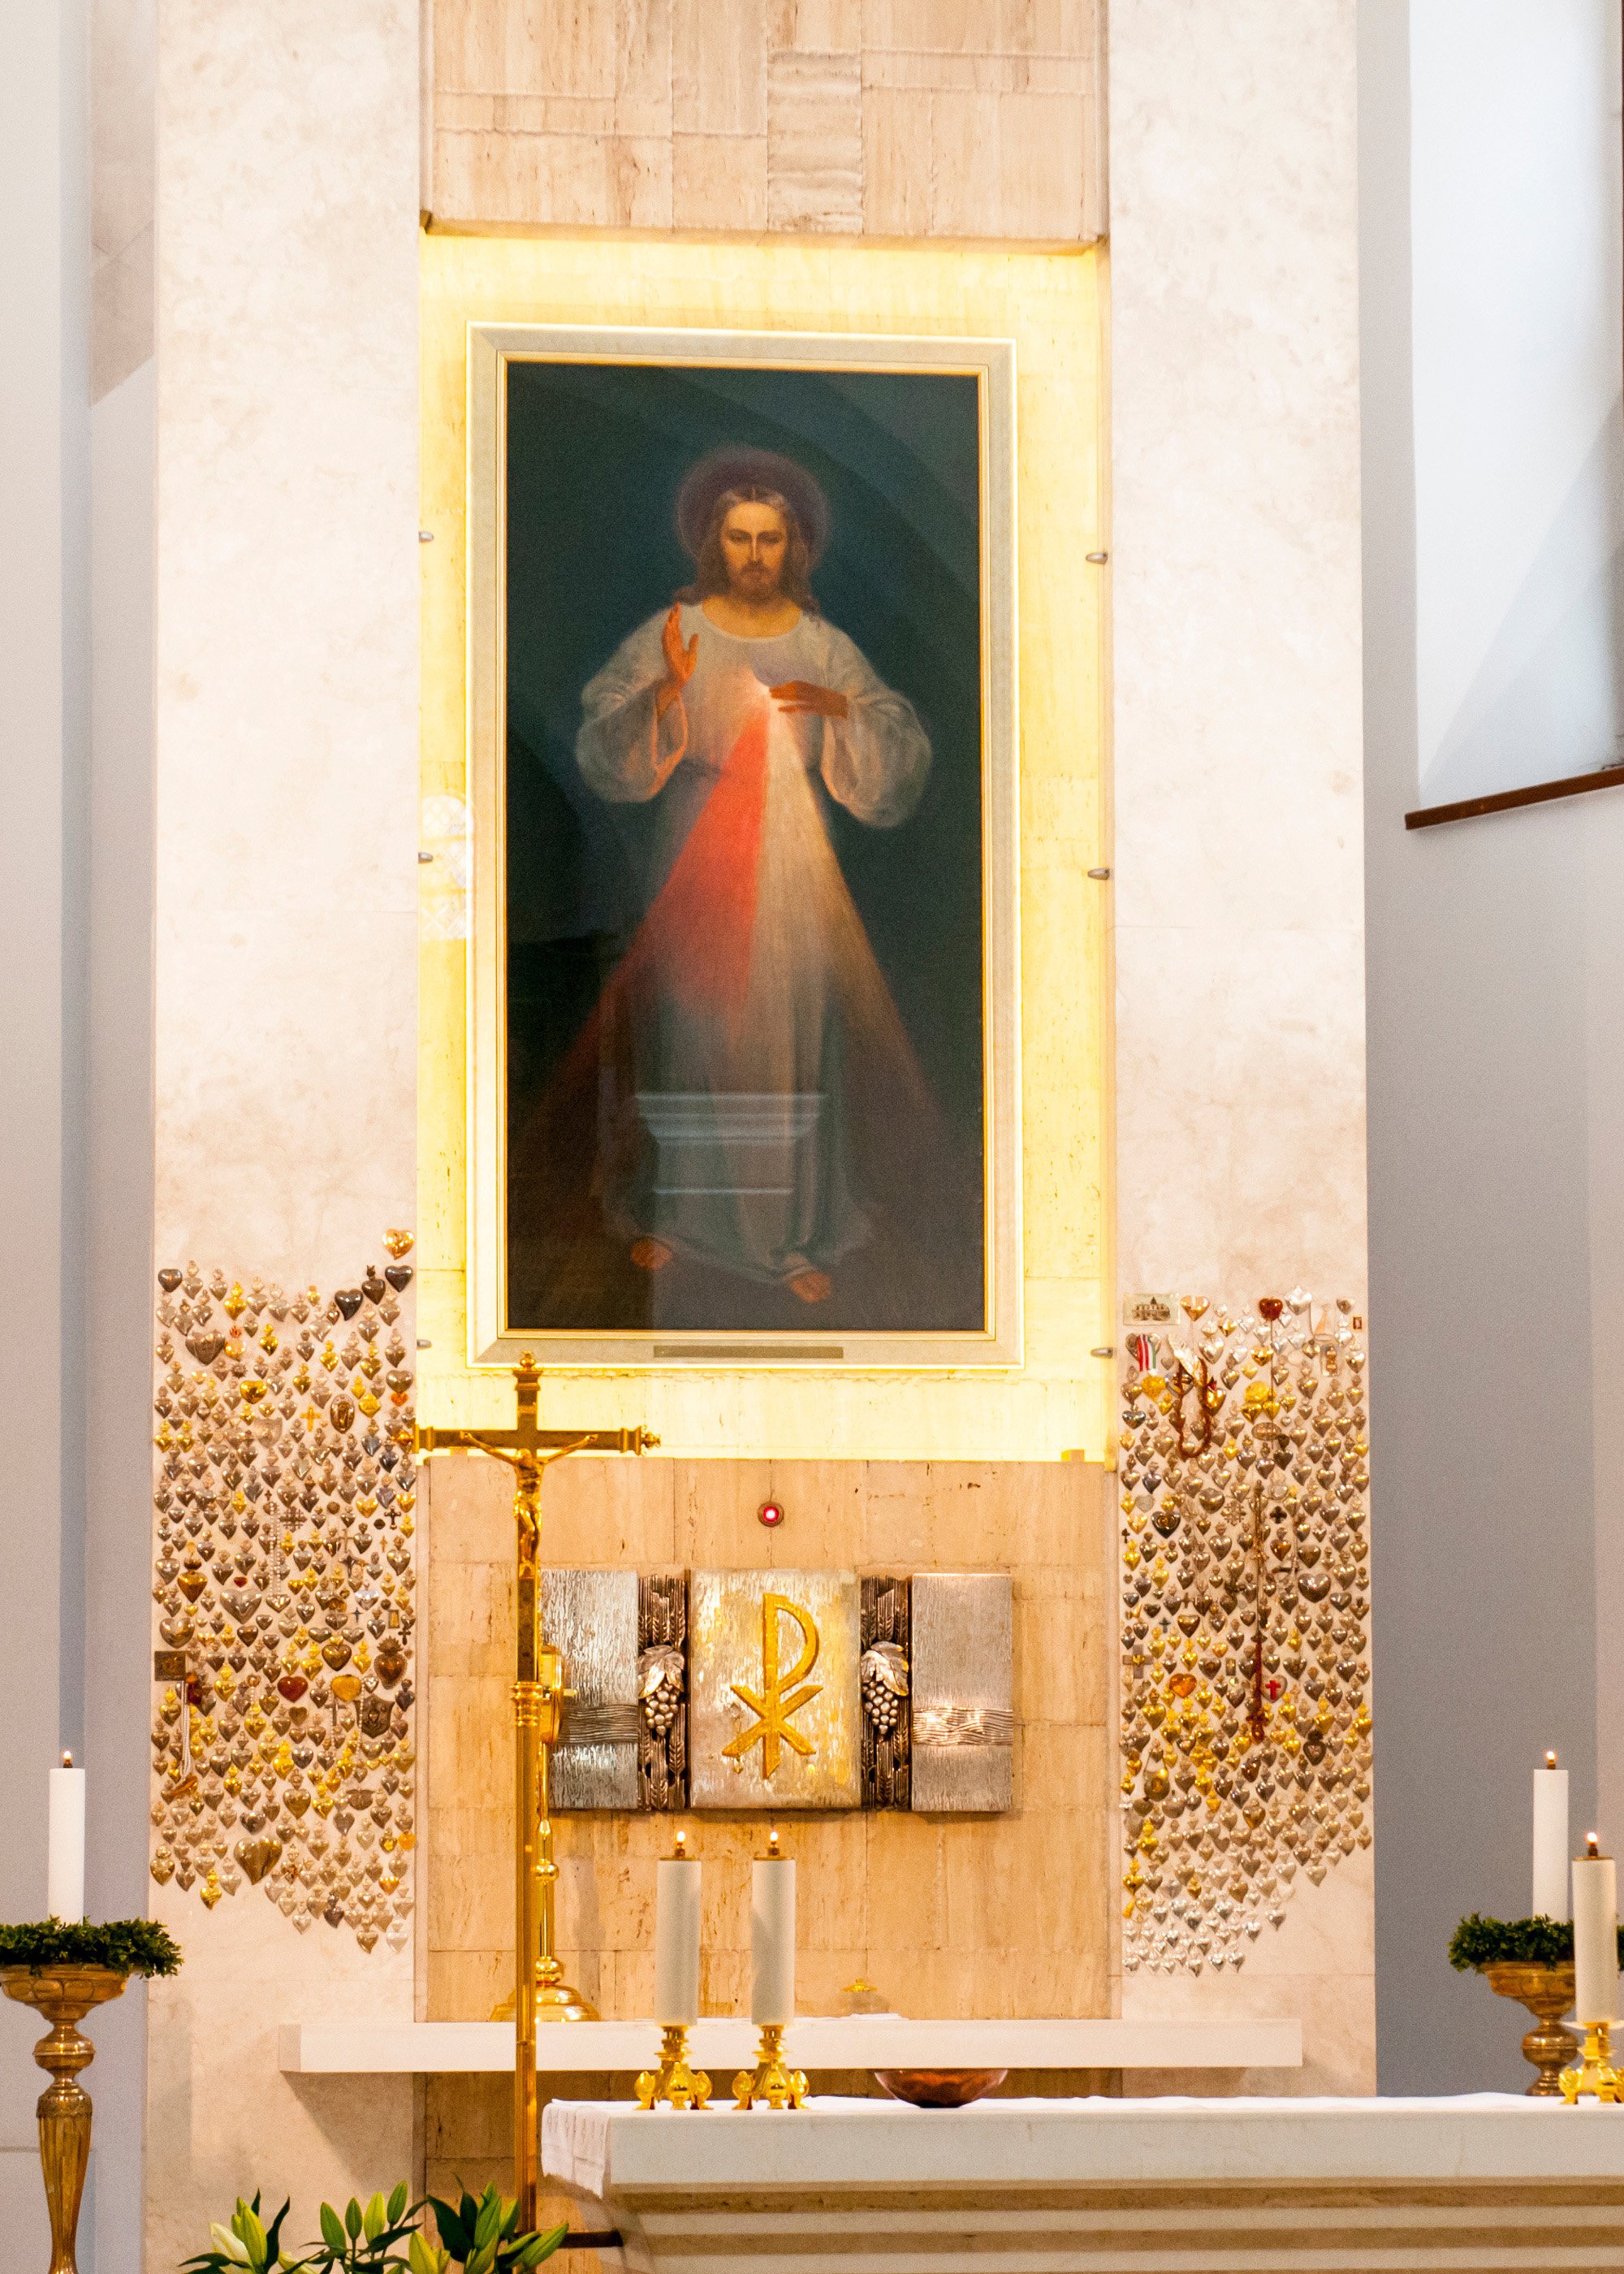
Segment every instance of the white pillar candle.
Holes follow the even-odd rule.
[[[654,2019],[662,2026],[691,2025],[698,2020],[701,1940],[701,1864],[680,1851],[676,1856],[658,1862]]]
[[[1575,2014],[1582,2025],[1616,2020],[1618,1977],[1616,1877],[1613,1859],[1598,1855],[1596,1834],[1587,1835],[1587,1855],[1571,1864],[1575,1974]]]
[[[84,1898],[86,1832],[85,1772],[73,1766],[71,1754],[64,1754],[62,1766],[49,1771],[47,1913],[67,1923],[81,1921],[85,1916]]]
[[[1533,1773],[1532,1856],[1532,1914],[1564,1922],[1569,1916],[1568,1886],[1568,1773],[1557,1766],[1557,1754],[1547,1751],[1543,1766]]]
[[[787,2026],[795,2017],[795,1862],[777,1853],[777,1833],[771,1835],[769,1854],[753,1864],[751,1927],[753,1966],[751,2019],[756,2026]]]

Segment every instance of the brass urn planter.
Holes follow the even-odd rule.
[[[1538,2074],[1526,2090],[1530,2097],[1560,2097],[1560,2072],[1575,2059],[1581,2042],[1575,2031],[1562,2025],[1562,2016],[1572,2010],[1576,1988],[1573,1963],[1553,1966],[1508,1961],[1490,1962],[1481,1969],[1497,1994],[1515,1999],[1535,2015],[1538,2026],[1523,2036],[1522,2052]]]

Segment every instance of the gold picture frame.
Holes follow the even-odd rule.
[[[510,1365],[528,1350],[546,1367],[679,1370],[739,1366],[825,1369],[1016,1368],[1023,1360],[1016,454],[1016,345],[1009,339],[471,321],[467,328],[466,648],[468,802],[472,842],[468,907],[467,1332],[470,1365]],[[977,400],[980,564],[981,1236],[983,1306],[980,1326],[893,1329],[805,1327],[548,1327],[511,1314],[508,1257],[508,391],[514,366],[538,363],[726,372],[921,373],[974,379]]]

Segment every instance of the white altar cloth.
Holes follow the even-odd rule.
[[[628,2104],[553,2102],[543,2114],[543,2166],[550,2176],[603,2206],[633,2268],[701,2274],[821,2274],[824,2269],[886,2270],[886,2274],[1105,2274],[1132,2264],[1137,2274],[1230,2274],[1230,2270],[1573,2269],[1624,2268],[1624,2107],[1566,2107],[1508,2095],[1432,2099],[992,2099],[962,2111],[922,2111],[890,2102],[823,2099],[800,2112],[643,2113]]]

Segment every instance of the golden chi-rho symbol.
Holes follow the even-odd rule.
[[[763,1685],[759,1693],[741,1683],[730,1684],[733,1694],[759,1717],[723,1748],[723,1755],[741,1773],[745,1757],[758,1741],[762,1747],[761,1773],[764,1781],[772,1779],[779,1766],[784,1743],[806,1758],[815,1752],[815,1743],[790,1725],[788,1719],[820,1693],[822,1685],[805,1683],[819,1655],[819,1634],[811,1615],[786,1597],[767,1592],[762,1599]],[[800,1629],[801,1655],[787,1673],[780,1672],[780,1618],[787,1616]]]

